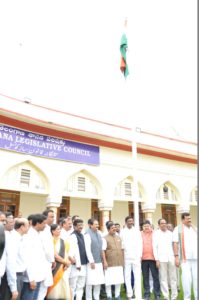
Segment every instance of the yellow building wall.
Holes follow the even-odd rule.
[[[197,206],[190,206],[190,213],[192,220],[193,226],[194,224],[197,228],[198,217],[197,210]]]
[[[154,226],[154,229],[157,229],[158,227],[158,220],[162,217],[161,204],[157,204],[156,207],[155,212],[153,214],[152,218],[152,222]]]
[[[42,213],[46,208],[46,198],[47,197],[34,194],[24,193],[20,193],[20,202],[19,211],[21,211],[23,217],[27,217],[31,214],[38,213]]]
[[[82,220],[83,218],[84,223],[84,227],[87,227],[87,222],[90,217],[91,219],[91,201],[90,199],[86,199],[70,198],[70,214],[71,216],[75,215],[79,215]]]
[[[120,224],[122,229],[122,227],[125,223],[125,217],[129,215],[128,206],[128,202],[120,201],[114,201],[114,205],[112,210],[111,213],[111,220]]]

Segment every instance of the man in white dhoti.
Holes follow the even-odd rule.
[[[133,226],[134,222],[133,218],[131,216],[127,216],[125,219],[125,223],[126,225],[124,229],[122,229],[120,236],[122,240],[122,246],[124,250],[124,275],[126,287],[127,300],[131,299],[133,295],[133,292],[131,282],[131,272],[133,269],[134,279],[134,286],[136,299],[138,300],[142,299],[141,290],[141,267],[142,247],[142,243],[141,232]]]
[[[183,213],[181,216],[182,222],[179,226],[175,227],[173,234],[173,244],[175,260],[175,263],[178,268],[181,263],[182,277],[182,284],[184,295],[184,300],[191,300],[191,287],[193,283],[194,299],[197,300],[197,294],[197,232],[196,228],[192,225],[191,221],[191,217],[189,213]]]
[[[154,232],[153,239],[153,251],[156,262],[156,266],[159,270],[159,276],[161,289],[162,295],[163,293],[164,300],[168,300],[170,299],[168,281],[168,274],[171,281],[171,298],[172,300],[176,300],[178,295],[177,288],[177,276],[176,272],[174,254],[172,246],[172,232],[167,229],[167,224],[166,220],[162,218],[158,220],[159,229]]]
[[[97,220],[93,219],[89,219],[88,224],[89,224],[89,228],[88,228],[84,238],[85,240],[85,244],[87,257],[89,262],[87,265],[87,269],[86,290],[86,300],[92,300],[92,285],[93,287],[93,296],[94,300],[99,300],[100,294],[100,285],[104,283],[105,281],[102,262],[102,238],[98,231],[98,229],[99,225]]]
[[[75,256],[75,264],[72,265],[71,268],[69,283],[72,291],[72,298],[77,300],[81,300],[83,295],[84,289],[86,282],[86,275],[88,259],[87,258],[85,245],[84,236],[82,233],[83,227],[83,220],[79,219],[77,219],[73,221],[74,230],[70,237],[69,242],[72,243],[75,250],[74,252]]]
[[[106,288],[107,300],[112,300],[112,292],[111,285],[115,285],[115,300],[120,300],[120,294],[121,284],[124,283],[123,267],[124,265],[124,255],[122,247],[122,243],[121,239],[116,233],[116,227],[114,223],[108,223],[107,226],[108,233],[103,239],[103,265],[105,272],[105,282]]]

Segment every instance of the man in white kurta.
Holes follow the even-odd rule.
[[[86,252],[89,263],[87,265],[87,269],[86,290],[86,300],[92,300],[92,285],[93,287],[93,292],[94,300],[99,300],[100,294],[100,285],[104,283],[105,283],[103,268],[102,261],[102,238],[98,231],[99,224],[97,220],[93,219],[89,219],[88,223],[89,227],[84,237],[85,241]]]
[[[83,295],[84,289],[86,282],[86,276],[88,259],[87,258],[85,245],[84,234],[82,234],[83,226],[83,220],[79,219],[77,219],[73,221],[74,230],[69,239],[69,243],[73,245],[75,263],[71,265],[71,270],[70,275],[69,282],[72,292],[72,298],[77,300],[81,300]]]
[[[171,286],[171,298],[172,300],[176,300],[178,295],[177,288],[177,277],[175,264],[173,248],[172,241],[172,232],[167,229],[167,223],[165,219],[159,219],[158,224],[159,225],[159,229],[154,232],[153,239],[153,251],[156,262],[156,266],[159,270],[159,276],[161,289],[163,296],[165,300],[169,300],[169,281],[168,279],[170,278]],[[168,277],[169,274],[169,278]]]
[[[17,218],[19,219],[15,219],[15,223],[13,232],[12,233],[12,249],[11,256],[12,254],[13,263],[12,268],[16,274],[16,280],[14,284],[10,283],[10,288],[12,292],[16,290],[17,288],[18,295],[17,300],[21,300],[21,292],[23,285],[23,276],[26,269],[26,265],[24,251],[24,235],[27,234],[29,227],[29,223],[27,219],[25,218]],[[9,275],[8,277],[8,284],[9,282]]]
[[[50,228],[54,221],[54,211],[49,209],[48,209],[43,212],[43,214],[46,218],[46,225],[44,230],[40,232],[40,237],[45,251],[46,267],[46,275],[45,280],[41,283],[38,298],[38,300],[43,300],[47,294],[47,290],[49,286],[53,285],[52,267],[55,265],[54,252],[54,248],[52,236]]]
[[[61,221],[61,230],[60,239],[61,237],[64,241],[67,240],[73,231],[73,228],[72,219],[69,215],[69,217],[65,218]]]
[[[41,214],[34,214],[32,221],[32,225],[27,233],[24,237],[24,251],[26,266],[26,270],[24,276],[24,282],[21,294],[21,300],[34,299],[39,299],[38,295],[41,283],[43,283],[46,278],[46,268],[47,270],[46,263],[47,265],[46,254],[40,236],[40,232],[43,231],[46,225],[46,217]]]
[[[134,277],[134,286],[136,299],[138,300],[142,299],[141,290],[141,268],[142,246],[142,241],[141,232],[133,226],[134,222],[133,218],[129,216],[125,218],[125,224],[126,224],[125,228],[121,230],[120,236],[122,240],[122,246],[124,250],[124,279],[125,279],[127,299],[129,300],[133,297],[133,292],[131,284],[131,272],[133,269]]]
[[[14,262],[12,253],[13,247],[13,245],[9,236],[8,232],[5,232],[4,229],[6,218],[3,220],[3,216],[1,213],[0,222],[0,300],[5,300],[4,287],[1,280],[5,275],[5,271],[7,274],[8,284],[11,291],[11,284],[14,288],[15,285],[15,287],[12,291],[10,296],[11,298],[11,295],[13,300],[17,299],[18,293],[17,294],[16,281],[16,274],[14,269],[13,268],[13,264]]]
[[[174,251],[175,259],[175,263],[178,268],[181,264],[182,276],[182,284],[184,295],[184,300],[191,300],[191,287],[193,282],[194,299],[197,299],[197,232],[196,228],[192,225],[191,221],[191,217],[189,213],[183,213],[181,216],[182,222],[179,226],[175,227],[173,234]]]
[[[107,226],[108,233],[103,239],[103,265],[105,272],[105,280],[107,299],[110,300],[112,299],[112,291],[111,286],[115,284],[115,300],[120,300],[120,294],[121,284],[124,283],[124,272],[123,268],[124,264],[124,255],[122,247],[122,243],[121,239],[116,233],[116,227],[114,223],[108,223]]]

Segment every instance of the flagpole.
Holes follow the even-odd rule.
[[[139,230],[140,230],[139,223],[139,200],[138,202],[139,194],[138,184],[137,175],[137,131],[138,129],[136,127],[132,126],[132,142],[131,140],[132,146],[132,162],[133,176],[133,180],[132,195],[134,207],[134,226]]]
[[[132,123],[130,141],[131,139],[131,162],[133,179],[132,194],[132,203],[134,206],[134,227],[138,230],[140,230],[139,225],[139,201],[138,203],[139,195],[138,185],[137,174],[137,135],[140,130],[135,126],[136,121],[134,121],[134,127]],[[128,67],[126,54],[128,47],[127,37],[123,34],[120,45],[120,50],[122,58],[121,60],[120,69],[122,72],[124,76],[125,80],[125,90],[126,98],[130,100],[131,101],[130,96],[131,86],[132,86],[129,81],[128,86],[127,84],[128,80],[126,80],[129,73]],[[136,299],[141,300],[142,300],[141,276],[141,268],[140,266],[140,271],[136,272],[136,279],[137,283],[136,292]],[[125,30],[126,32],[127,22],[127,18],[125,18],[125,22],[124,24]],[[131,114],[131,119],[135,120],[135,114],[133,117]],[[135,241],[131,241],[135,243],[137,242]]]
[[[138,230],[139,228],[139,204],[138,200],[139,196],[138,186],[137,177],[137,135],[136,126],[132,126],[134,125],[132,123],[131,134],[132,132],[131,137],[132,159],[132,165],[133,177],[132,196],[132,200],[134,207],[134,225]],[[129,82],[127,86],[127,77],[129,74],[128,66],[127,61],[128,55],[127,57],[128,51],[128,44],[126,35],[127,27],[127,18],[126,16],[124,23],[124,33],[122,37],[120,47],[121,57],[121,61],[120,68],[124,76],[125,80],[125,92],[128,100],[129,96],[130,88],[130,84]],[[132,120],[136,118],[134,117],[133,119],[131,115]],[[128,85],[129,87],[129,92],[128,89]]]

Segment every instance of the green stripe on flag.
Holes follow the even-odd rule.
[[[128,65],[127,66],[126,56],[126,52],[128,47],[128,43],[127,39],[126,34],[123,34],[121,39],[120,46],[121,60],[120,69],[124,75],[125,79],[129,74]]]

